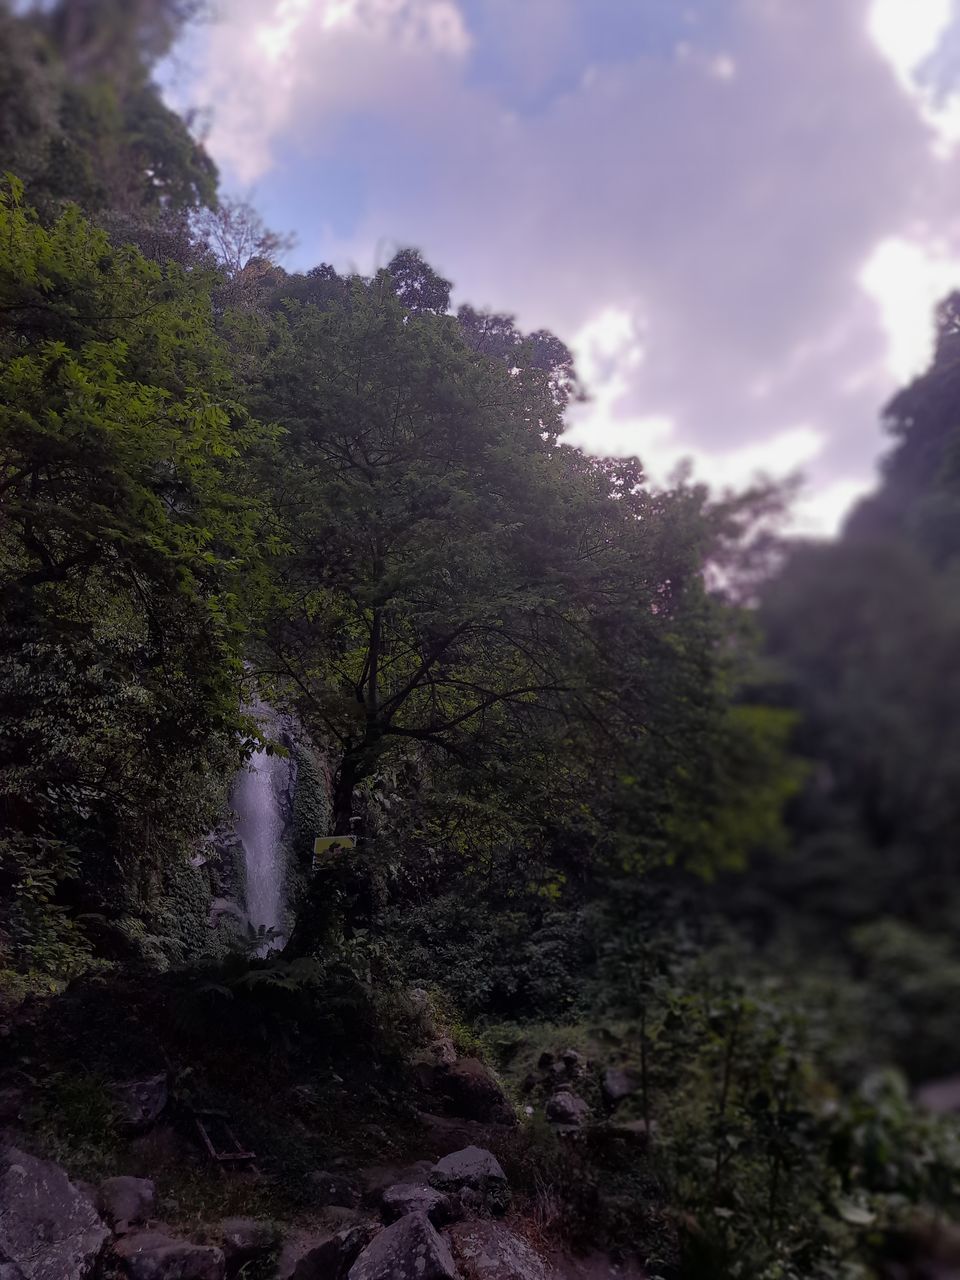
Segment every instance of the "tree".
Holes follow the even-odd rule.
[[[17,184],[0,196],[0,721],[0,825],[4,832],[0,878],[24,883],[57,860],[71,872],[75,906],[122,914],[125,892],[142,891],[153,870],[202,833],[220,797],[219,774],[238,758],[238,682],[245,614],[255,612],[259,554],[257,509],[238,464],[258,439],[258,430],[231,398],[211,325],[205,280],[172,267],[165,271],[130,249],[116,250],[72,208],[47,230],[22,202]]]

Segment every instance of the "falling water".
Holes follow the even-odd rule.
[[[232,806],[237,815],[236,831],[244,849],[247,917],[255,930],[262,926],[277,932],[273,940],[263,946],[258,953],[262,955],[283,944],[285,939],[279,933],[283,920],[283,854],[281,841],[284,824],[280,801],[288,781],[289,761],[282,756],[271,755],[261,748],[251,758],[246,769],[240,774],[234,786]],[[262,724],[269,716],[268,710],[259,705],[252,710]]]

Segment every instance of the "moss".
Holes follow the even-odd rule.
[[[293,807],[292,851],[294,864],[309,867],[313,857],[313,844],[316,837],[328,832],[332,821],[332,803],[327,775],[318,753],[310,746],[302,743],[296,750],[294,756],[297,768]]]

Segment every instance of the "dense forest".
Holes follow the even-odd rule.
[[[9,1153],[0,1158],[0,1276],[8,1277],[390,1276],[377,1215],[429,1234],[427,1276],[604,1275],[802,1280],[944,1277],[960,1273],[960,888],[955,867],[960,811],[960,300],[941,305],[934,364],[885,409],[891,442],[876,487],[833,542],[796,542],[779,533],[788,495],[770,483],[722,495],[682,477],[669,489],[649,484],[640,459],[593,457],[563,442],[567,408],[587,392],[561,339],[467,305],[451,308],[451,284],[409,247],[373,276],[282,267],[286,238],[218,189],[217,170],[189,125],[164,104],[151,73],[193,11],[178,2],[62,0],[36,10],[0,5],[0,885],[0,1122],[14,1146],[88,1184],[105,1220],[165,1222],[162,1248],[125,1233],[51,1262],[27,1249]],[[282,870],[272,919],[254,912],[243,787],[278,778],[272,853]],[[258,1168],[219,1175],[208,1115],[227,1118]],[[481,1181],[408,1167],[467,1146],[494,1161]],[[496,1270],[484,1270],[464,1242],[483,1231],[503,1231]],[[136,1181],[153,1206],[111,1211],[109,1184]],[[386,1165],[421,1198],[408,1203],[370,1172]]]

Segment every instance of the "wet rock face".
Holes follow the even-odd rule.
[[[125,1236],[115,1244],[115,1253],[126,1275],[132,1280],[225,1280],[225,1260],[223,1252],[218,1247],[198,1245],[170,1237],[160,1232],[147,1231]]]
[[[464,1280],[548,1280],[548,1273],[541,1258],[528,1243],[507,1229],[502,1223],[482,1219],[455,1225],[449,1232],[452,1251],[460,1266]]]
[[[91,1203],[70,1181],[64,1171],[54,1163],[37,1159],[10,1145],[1,1145],[0,1150],[0,1264],[7,1269],[4,1280],[82,1280],[91,1275],[110,1233]]]
[[[462,1280],[448,1246],[424,1213],[411,1213],[380,1232],[364,1250],[349,1271],[348,1280]]]

